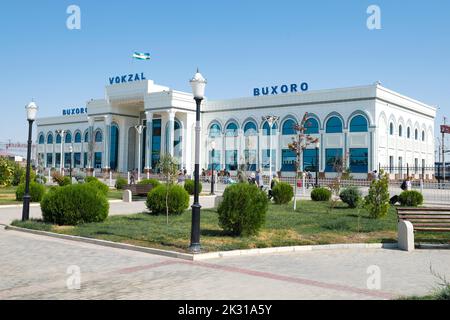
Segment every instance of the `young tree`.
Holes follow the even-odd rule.
[[[377,180],[372,181],[368,194],[365,198],[365,206],[369,213],[371,218],[377,219],[383,217],[387,215],[390,204],[389,202],[390,198],[389,189],[388,191],[389,183],[389,179],[387,173],[386,175],[382,169],[380,173],[381,178]]]
[[[169,188],[176,182],[178,174],[178,163],[175,158],[174,159],[171,154],[162,154],[158,163],[157,168],[165,178],[166,192],[165,202],[166,208],[167,224],[169,223],[168,219],[169,215],[169,208],[168,204]]]
[[[304,133],[307,129],[306,125],[308,117],[308,113],[305,114],[300,124],[296,124],[293,129],[296,131],[296,135],[293,139],[293,142],[288,145],[289,149],[295,152],[296,156],[295,168],[296,170],[296,176],[294,190],[294,210],[296,210],[297,180],[300,174],[302,173],[301,162],[304,150],[308,148],[308,146],[317,143],[319,139]]]

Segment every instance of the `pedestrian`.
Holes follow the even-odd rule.
[[[408,177],[406,181],[406,191],[411,191],[412,189],[412,181],[411,177]]]
[[[256,184],[256,176],[254,172],[253,171],[248,179],[249,184]]]
[[[130,184],[133,185],[135,184],[135,182],[134,169],[133,169],[130,174]]]
[[[261,189],[263,189],[264,185],[262,174],[260,170],[257,170],[256,177],[256,182],[257,186]]]
[[[269,200],[272,199],[273,195],[273,190],[276,185],[279,181],[279,180],[276,174],[274,173],[272,177],[272,180],[270,185],[270,189],[268,193],[269,199]]]

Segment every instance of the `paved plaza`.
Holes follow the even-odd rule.
[[[191,262],[143,253],[105,247],[0,229],[0,299],[211,299],[391,299],[401,295],[426,294],[435,287],[438,281],[430,272],[430,265],[437,272],[450,278],[450,250],[418,250],[408,253],[396,250],[374,249],[359,249],[304,252],[215,259],[202,262]],[[79,267],[81,284],[80,289],[68,289],[67,284],[73,277]],[[380,289],[373,289],[371,278],[374,270],[379,273]]]

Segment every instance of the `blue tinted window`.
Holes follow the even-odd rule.
[[[102,142],[103,140],[102,133],[101,131],[97,131],[95,135],[95,142]]]
[[[211,125],[209,132],[209,137],[212,138],[220,137],[221,133],[221,129],[219,125],[217,123],[213,123],[215,124]]]
[[[256,135],[257,133],[257,127],[255,123],[253,122],[247,122],[244,127],[244,134],[245,136],[249,136]]]
[[[102,152],[95,152],[94,157],[94,168],[101,169],[102,167]]]
[[[342,133],[343,129],[342,125],[342,121],[337,117],[332,117],[327,121],[326,128],[326,133]]]
[[[228,171],[235,170],[237,170],[237,150],[227,150],[225,154],[225,166]]]
[[[317,160],[316,153],[316,149],[305,149],[303,153],[303,170],[305,171],[316,172],[316,166],[318,165]]]
[[[117,126],[113,125],[111,128],[110,150],[110,166],[111,170],[117,170],[118,162],[118,158],[119,138],[119,130]]]
[[[319,124],[317,120],[313,118],[309,118],[305,123],[305,129],[306,127],[305,134],[319,134]]]
[[[349,154],[350,158],[350,171],[354,173],[368,173],[368,149],[366,148],[356,148],[352,149],[351,147]]]
[[[65,143],[71,143],[72,141],[72,136],[70,132],[68,132],[67,134],[66,132],[65,139]]]
[[[40,134],[39,137],[39,144],[44,144],[45,143],[45,139],[43,134]]]
[[[338,166],[342,165],[342,156],[343,154],[342,149],[326,149],[325,171],[326,172],[336,172],[336,166]]]
[[[282,128],[282,134],[285,135],[295,135],[296,133],[295,127],[297,123],[291,119],[290,119],[286,121],[285,121]]]
[[[394,127],[393,123],[390,123],[390,128],[389,129],[390,135],[393,135],[394,133]]]
[[[270,150],[268,149],[263,149],[262,152],[262,166],[265,170],[269,170],[270,166]],[[275,169],[276,159],[276,150],[273,149],[272,152],[272,171],[276,170]]]
[[[263,126],[263,135],[265,136],[269,136],[271,131],[270,132],[270,127],[268,122],[265,122]],[[272,126],[272,135],[275,135],[278,128],[276,123],[275,122]]]
[[[283,149],[282,152],[282,166],[281,171],[288,172],[295,172],[296,170],[296,152],[289,149]]]
[[[154,119],[152,123],[153,130],[152,141],[152,156],[151,160],[152,164],[152,168],[156,168],[160,158],[161,142],[161,119]]]
[[[230,123],[226,128],[226,136],[237,136],[238,132],[238,126],[234,123]]]
[[[74,156],[74,167],[76,168],[80,168],[81,166],[81,153],[74,153],[73,158]]]
[[[53,134],[50,133],[47,138],[47,144],[53,144]]]
[[[90,132],[86,131],[84,137],[84,142],[87,143],[89,142],[89,133]]]
[[[47,153],[47,168],[51,168],[53,165],[53,154],[51,153]]]
[[[77,143],[81,143],[81,134],[82,133],[78,132],[75,134],[75,138],[74,142]]]
[[[368,124],[367,120],[364,116],[358,115],[353,118],[350,123],[350,132],[367,132],[368,130]]]
[[[257,154],[256,150],[244,150],[244,155],[246,167],[247,172],[248,171],[256,171]]]
[[[56,139],[56,144],[61,144],[61,135],[59,134],[57,134]]]
[[[218,171],[218,170],[222,169],[220,167],[220,162],[221,154],[220,150],[211,150],[209,152],[209,159],[208,170],[211,170],[213,163],[214,165],[214,170]]]
[[[402,132],[403,134],[402,129],[402,125],[399,125],[399,127],[398,131],[399,129],[398,133],[399,137],[402,137]]]

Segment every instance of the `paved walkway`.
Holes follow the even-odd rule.
[[[387,299],[401,295],[426,294],[436,285],[437,279],[430,274],[430,265],[439,273],[450,278],[450,251],[430,250],[418,250],[410,254],[395,250],[343,250],[277,254],[209,260],[205,262],[190,262],[142,253],[103,247],[0,229],[0,299],[210,299]],[[67,282],[71,275],[66,272],[70,266],[80,267],[81,283],[80,290],[68,289]],[[368,290],[368,269],[380,271],[380,290]]]

